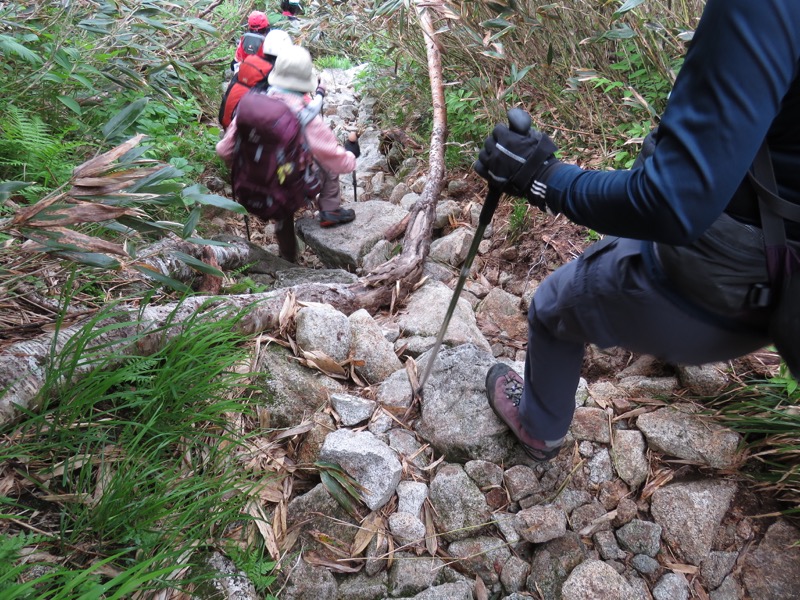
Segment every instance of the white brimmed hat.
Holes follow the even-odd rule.
[[[265,36],[262,48],[263,54],[277,57],[285,49],[292,45],[292,40],[290,36],[286,31],[275,29],[273,29]]]
[[[281,51],[275,62],[273,69],[269,72],[268,81],[269,85],[292,91],[307,93],[313,93],[317,86],[317,80],[313,70],[311,55],[306,49],[300,46],[291,46]]]

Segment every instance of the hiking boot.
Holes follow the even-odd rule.
[[[319,211],[320,225],[322,227],[329,227],[350,222],[355,219],[355,213],[352,209],[338,208],[332,211]]]
[[[540,462],[551,460],[559,453],[563,439],[550,442],[533,438],[524,431],[521,422],[518,409],[522,396],[524,381],[512,368],[503,363],[497,363],[490,368],[486,377],[486,387],[489,404],[495,413],[509,428],[519,441],[527,455],[533,459]]]

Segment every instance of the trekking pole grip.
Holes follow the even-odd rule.
[[[502,190],[494,186],[490,183],[479,219],[479,223],[485,226],[489,224],[497,207],[500,198],[502,194]],[[510,130],[521,135],[526,135],[530,129],[531,125],[531,117],[527,112],[519,108],[513,108],[508,111],[507,116]]]

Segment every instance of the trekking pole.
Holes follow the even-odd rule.
[[[251,237],[249,221],[249,215],[245,215],[244,217],[244,221],[246,230],[247,240],[251,242]]]
[[[497,207],[502,192],[490,183],[473,240],[463,265],[450,303],[443,322],[438,334],[417,389],[416,394],[421,396],[423,388],[429,376],[463,288],[487,226],[490,222]],[[508,111],[508,118],[510,129],[515,132],[522,135],[526,134],[530,128],[531,122],[530,114],[521,109],[515,108]]]

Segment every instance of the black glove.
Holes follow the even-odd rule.
[[[352,141],[348,139],[344,143],[344,149],[354,154],[357,159],[360,155],[360,146],[358,141]]]
[[[490,186],[510,195],[526,198],[529,203],[543,210],[548,207],[554,212],[560,212],[560,206],[550,206],[545,204],[546,181],[552,171],[563,164],[553,155],[557,148],[547,135],[531,127],[525,134],[518,133],[501,124],[496,126],[491,135],[485,142],[484,147],[473,167],[478,175],[488,180]]]
[[[318,85],[315,91],[315,95],[320,95],[324,98],[326,94],[326,90],[324,86],[320,84],[321,85]]]

